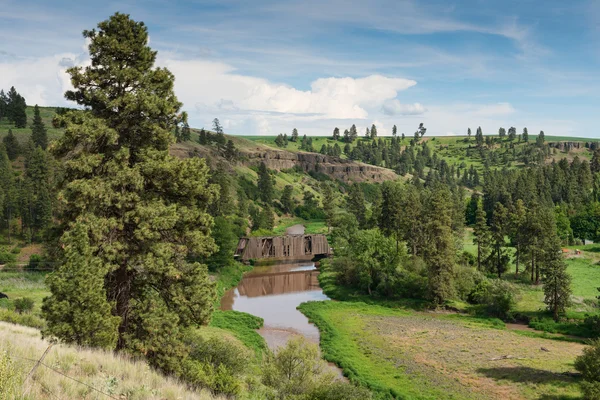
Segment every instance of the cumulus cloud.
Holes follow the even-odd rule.
[[[403,104],[397,99],[391,99],[393,100],[386,101],[383,105],[382,110],[385,114],[390,116],[399,115],[419,115],[424,113],[428,110],[420,103],[407,104]]]
[[[285,84],[271,82],[267,80],[235,73],[234,68],[227,64],[207,61],[162,59],[160,63],[168,67],[176,76],[176,93],[187,107],[194,106],[199,112],[222,111],[279,113],[314,119],[363,119],[368,117],[370,109],[380,107],[386,100],[396,97],[398,93],[415,85],[416,81],[400,78],[392,78],[379,75],[373,75],[362,78],[320,78],[311,83],[310,90],[300,90]]]

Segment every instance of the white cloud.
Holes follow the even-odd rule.
[[[234,68],[227,64],[215,62],[191,60],[161,59],[159,63],[169,68],[176,76],[176,93],[189,111],[192,120],[196,117],[206,120],[211,116],[227,114],[231,117],[246,118],[250,115],[261,115],[269,121],[276,120],[280,121],[294,119],[308,121],[323,119],[366,119],[373,110],[379,110],[385,102],[396,97],[399,92],[416,85],[414,80],[373,75],[362,78],[341,78],[331,77],[318,79],[311,83],[310,90],[300,90],[285,84],[271,82],[267,80],[235,73]],[[270,130],[262,133],[278,133],[269,129],[271,125],[263,121],[255,126]]]
[[[73,63],[77,63],[77,55],[65,53],[52,56],[37,58],[25,58],[17,59],[11,58],[0,61],[0,87],[5,90],[14,85],[18,92],[24,96],[28,104],[51,105],[61,105],[65,103],[63,96],[64,92],[70,88],[70,82],[65,70]]]
[[[420,103],[407,104],[403,104],[397,99],[391,99],[393,100],[386,101],[383,105],[382,110],[385,114],[390,116],[399,115],[419,115],[424,113],[428,110]]]

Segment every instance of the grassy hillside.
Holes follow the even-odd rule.
[[[130,359],[125,356],[106,351],[85,349],[62,345],[54,345],[30,379],[23,384],[28,373],[50,344],[41,338],[40,332],[36,329],[0,322],[0,392],[0,398],[19,400],[24,399],[92,399],[112,398],[169,400],[192,399],[206,400],[216,398],[207,392],[191,391],[183,384],[175,380],[165,377],[150,369],[146,363]],[[214,334],[227,335],[220,330]]]
[[[448,164],[458,166],[462,164],[468,168],[472,165],[476,168],[482,170],[483,162],[475,148],[475,137],[459,136],[444,136],[430,137],[426,136],[423,138],[438,157],[445,159]],[[583,148],[565,152],[556,150],[546,162],[563,158],[573,159],[576,155],[583,159],[591,159],[592,153],[589,149]],[[245,139],[261,145],[277,148],[275,141],[276,136],[241,136]],[[597,139],[553,136],[546,136],[546,142],[586,142],[597,141]],[[319,151],[323,145],[333,146],[336,142],[329,137],[321,136],[311,138],[314,150]],[[285,149],[291,151],[299,151],[301,138],[296,142],[289,142]],[[372,141],[360,137],[350,145],[353,149],[360,142],[371,145]],[[513,141],[514,146],[517,152],[527,146],[525,142]],[[406,137],[401,143],[402,147],[408,146],[412,137]],[[508,166],[515,167],[523,166],[522,162],[513,162]],[[535,143],[536,135],[530,135],[529,143]],[[500,144],[496,143],[490,149],[500,150]],[[343,150],[345,143],[338,140],[338,144]],[[391,137],[381,137],[386,142],[391,141]],[[505,139],[503,143],[507,146],[511,144]],[[498,162],[495,167],[506,165]],[[347,158],[346,154],[342,154],[341,158]],[[491,138],[497,138],[497,135],[490,135]]]
[[[13,133],[21,143],[25,143],[29,138],[31,134],[31,125],[33,118],[33,113],[34,107],[28,106],[26,110],[27,116],[27,128],[16,128],[5,120],[0,121],[0,139],[4,137],[8,133],[8,129],[12,129]],[[48,132],[48,137],[50,141],[59,137],[63,134],[64,130],[60,128],[59,129],[52,127],[52,120],[55,114],[56,107],[39,107],[40,111],[40,114]]]

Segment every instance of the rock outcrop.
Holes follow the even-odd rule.
[[[347,182],[361,182],[366,181],[375,182],[379,182],[396,179],[397,175],[391,170],[349,160],[324,155],[316,153],[300,152],[293,152],[274,149],[257,148],[255,149],[247,149],[241,152],[248,162],[255,165],[264,162],[268,168],[278,170],[300,167],[306,172],[312,171],[325,173],[333,178]]]
[[[242,164],[255,166],[264,162],[269,169],[282,170],[298,167],[307,173],[311,171],[324,173],[333,178],[346,182],[380,182],[397,179],[398,175],[391,170],[341,158],[306,152],[294,152],[272,148],[265,146],[256,145],[239,148],[240,160]],[[213,146],[202,146],[195,143],[174,143],[169,150],[172,155],[183,158],[190,157],[208,157],[214,160],[221,158]]]

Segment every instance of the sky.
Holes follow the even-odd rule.
[[[0,88],[16,87],[29,103],[47,106],[73,106],[62,97],[71,86],[65,68],[88,63],[87,45],[81,33],[118,11],[147,24],[152,48],[158,51],[157,65],[169,68],[176,77],[175,90],[194,127],[210,127],[212,119],[219,118],[227,133],[249,135],[274,135],[298,129],[301,135],[331,135],[335,126],[343,130],[355,123],[361,133],[374,123],[380,135],[389,135],[394,124],[400,132],[411,136],[422,121],[427,128],[427,135],[462,135],[481,126],[485,134],[496,134],[499,128],[515,126],[520,133],[525,126],[532,135],[543,129],[546,135],[600,137],[600,1],[596,0],[464,0],[450,1],[374,0],[366,1],[310,0],[128,1],[0,0]]]

